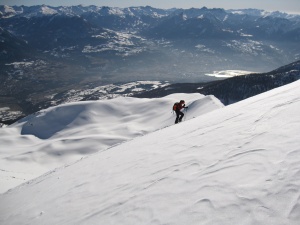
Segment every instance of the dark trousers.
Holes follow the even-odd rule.
[[[184,115],[184,113],[179,110],[176,110],[175,113],[176,113],[176,117],[175,124],[178,124],[176,123],[181,122]]]

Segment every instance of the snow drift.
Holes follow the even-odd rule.
[[[190,106],[186,115],[185,120],[195,117],[219,108],[224,106],[214,96],[205,96],[198,94],[175,94],[162,98],[155,99],[119,98],[109,100],[82,102],[72,103],[50,108],[29,116],[8,128],[0,129],[0,192],[4,192],[11,188],[26,181],[41,175],[48,171],[80,159],[85,156],[91,154],[136,137],[174,124],[175,118],[171,111],[174,102],[178,101],[182,98],[186,100],[187,104]]]
[[[67,166],[56,169],[40,177],[14,189],[0,196],[0,212],[1,224],[171,224],[290,224],[299,224],[300,216],[300,81],[288,85],[214,111],[179,124],[159,130],[96,153]]]

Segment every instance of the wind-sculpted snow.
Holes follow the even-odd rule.
[[[218,100],[211,96],[205,96],[197,94],[177,94],[158,99],[117,98],[110,100],[80,102],[61,105],[44,110],[23,119],[11,126],[0,130],[0,153],[1,157],[0,162],[0,191],[3,192],[15,186],[55,168],[82,158],[82,157],[105,149],[111,146],[148,133],[174,124],[175,119],[175,115],[171,113],[171,109],[174,102],[178,101],[182,98],[186,100],[190,107],[186,114],[185,120],[190,119],[219,108],[223,106]]]
[[[157,224],[226,224],[265,224],[280,225],[285,224],[294,225],[299,224],[300,216],[300,116],[300,81],[273,90],[176,125],[168,127],[96,153],[70,165],[56,169],[0,196],[0,212],[1,224]],[[197,101],[190,103],[192,109],[198,107]],[[85,145],[79,142],[83,150]],[[86,135],[91,133],[86,130]],[[162,98],[157,104],[161,104]],[[162,123],[162,119],[156,119]]]

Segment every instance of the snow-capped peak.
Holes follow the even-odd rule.
[[[109,14],[113,15],[124,16],[125,13],[119,8],[110,8],[109,13]]]
[[[7,13],[15,13],[15,10],[11,7],[7,5],[4,5],[4,12]]]
[[[41,8],[41,13],[44,15],[51,15],[59,13],[57,11],[57,10],[47,7],[49,6],[43,5]]]

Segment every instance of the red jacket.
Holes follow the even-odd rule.
[[[178,109],[179,111],[185,107],[185,104],[183,103],[178,103],[177,107],[177,111]]]

